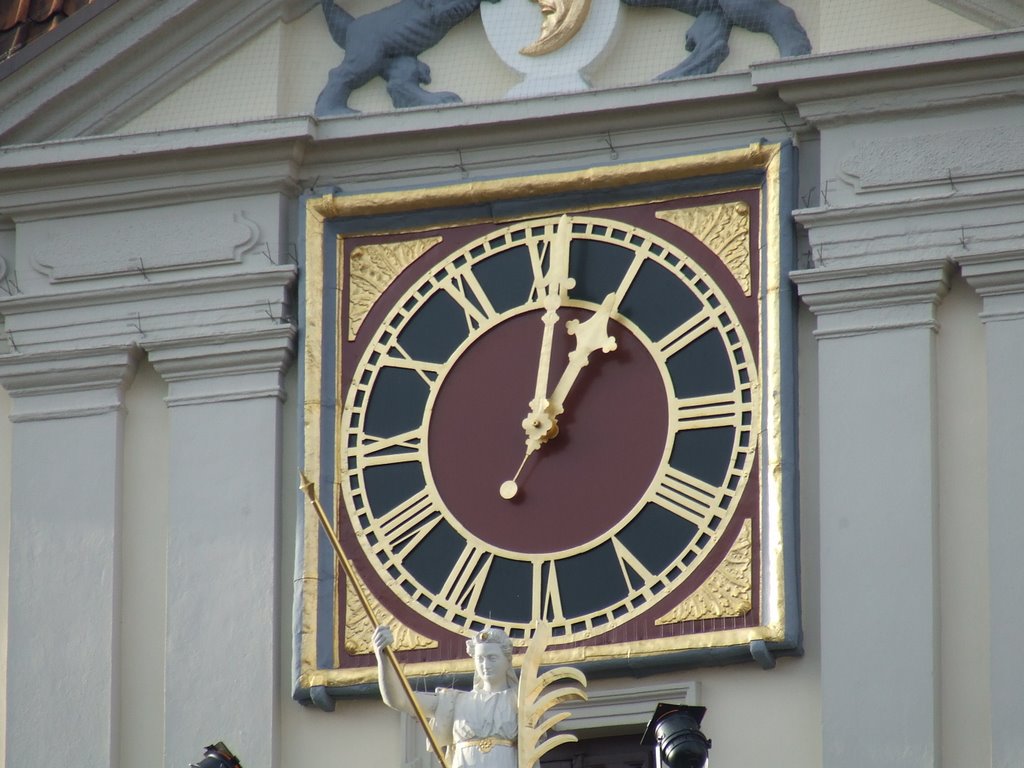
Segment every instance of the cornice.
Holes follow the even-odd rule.
[[[0,315],[9,316],[23,313],[95,307],[109,304],[113,301],[143,305],[147,302],[182,296],[268,288],[286,288],[295,281],[298,271],[296,267],[285,265],[250,271],[234,271],[230,273],[212,276],[200,274],[190,277],[146,281],[124,285],[113,288],[109,286],[47,294],[18,295],[0,299]]]
[[[148,108],[166,94],[250,40],[276,20],[291,20],[314,5],[314,0],[241,0],[231,3],[214,0],[119,0],[81,25],[55,45],[0,79],[0,101],[5,107],[0,123],[0,139],[7,143],[20,143],[109,131]],[[88,99],[69,97],[85,88],[97,97]]]
[[[0,355],[0,384],[12,397],[11,421],[16,422],[95,415],[120,410],[123,404],[123,393],[134,374],[140,354],[138,346],[130,345],[33,354],[19,353]]]
[[[1002,28],[1013,28],[1024,24],[1024,3],[1020,0],[931,0],[934,4],[942,6],[964,17],[990,26],[995,29]]]
[[[801,116],[817,126],[841,124],[873,116],[883,116],[1024,99],[1024,32],[1020,29],[987,35],[877,49],[811,55],[751,65],[751,80],[755,87],[775,90],[784,101],[797,107]]]
[[[819,338],[842,337],[913,328],[938,329],[933,313],[936,306],[949,290],[952,263],[945,259],[930,259],[910,263],[834,268],[817,268],[791,272],[790,277],[798,287],[801,299],[818,318],[818,328],[814,334]]]
[[[297,330],[291,325],[272,327],[244,333],[225,333],[169,340],[148,345],[149,362],[169,385],[169,394],[165,401],[168,407],[196,405],[268,398],[285,400],[283,375],[294,356]]]
[[[290,118],[190,131],[173,131],[149,134],[87,138],[9,147],[0,152],[0,214],[21,221],[55,216],[137,208],[150,205],[265,193],[298,194],[300,183],[298,179],[306,145],[315,133],[310,118]]]
[[[0,300],[0,315],[4,316],[8,343],[15,352],[75,355],[76,349],[137,346],[147,349],[209,335],[212,326],[227,334],[294,333],[294,318],[290,316],[291,290],[297,275],[296,266],[268,266],[264,269],[209,275],[195,274],[186,278],[156,274],[150,280],[138,275],[116,281],[101,281],[97,286],[42,294],[18,295]]]
[[[957,258],[961,273],[968,283],[983,299],[983,309],[979,317],[985,322],[1017,321],[1024,320],[1024,254],[1018,249],[1010,252],[973,255],[967,255]]]

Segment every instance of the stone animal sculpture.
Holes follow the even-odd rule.
[[[420,86],[430,82],[430,68],[416,57],[443,39],[451,29],[474,13],[483,1],[496,2],[500,0],[399,0],[393,4],[356,18],[335,4],[335,0],[320,0],[330,33],[345,53],[341,63],[329,72],[327,83],[318,97],[315,109],[316,116],[348,114],[355,112],[347,105],[352,92],[378,75],[387,82],[387,90],[396,108],[458,102],[462,99],[453,92],[428,92]],[[628,6],[642,8],[669,8],[697,17],[686,34],[685,47],[691,54],[675,67],[659,75],[657,79],[671,79],[715,72],[729,54],[729,36],[733,26],[770,34],[783,57],[810,53],[810,40],[793,10],[778,0],[621,0]]]
[[[783,57],[806,54],[811,51],[811,45],[805,30],[799,22],[793,10],[778,0],[622,0],[627,6],[647,8],[659,7],[677,10],[697,18],[686,34],[685,47],[691,54],[675,67],[659,75],[657,79],[671,79],[715,72],[729,54],[729,36],[733,26],[770,34]]]
[[[452,28],[475,12],[483,0],[401,0],[387,7],[356,17],[337,6],[333,0],[320,0],[331,36],[344,51],[342,62],[330,71],[327,82],[317,100],[315,111],[316,116],[347,114],[354,112],[347,104],[352,92],[378,75],[387,81],[387,90],[396,108],[462,101],[454,92],[428,92],[420,86],[430,82],[430,68],[417,58],[421,53],[437,44]]]

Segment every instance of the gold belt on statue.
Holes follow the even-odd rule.
[[[465,747],[475,747],[485,754],[490,752],[493,747],[498,746],[504,746],[513,747],[517,744],[513,740],[495,737],[487,737],[483,738],[465,740],[457,742],[456,746],[460,748]]]

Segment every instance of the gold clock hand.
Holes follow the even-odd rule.
[[[609,293],[595,314],[584,323],[574,320],[566,324],[569,335],[576,335],[577,346],[569,355],[569,363],[552,392],[550,399],[543,400],[543,406],[531,405],[533,409],[522,424],[527,434],[525,455],[513,478],[503,482],[499,488],[499,495],[506,500],[514,498],[518,492],[517,481],[530,455],[546,442],[558,434],[557,416],[564,412],[564,401],[583,368],[588,364],[590,355],[599,349],[606,353],[613,351],[617,346],[614,337],[607,335],[607,324],[617,300],[616,293]]]
[[[590,355],[599,349],[606,353],[613,351],[617,346],[614,337],[607,334],[607,324],[617,299],[616,293],[609,293],[592,317],[582,323],[574,319],[566,325],[568,333],[575,336],[577,341],[576,347],[569,355],[569,363],[550,396],[548,413],[555,422],[553,429],[557,430],[557,417],[564,412],[565,399],[582,370],[589,362]]]
[[[575,280],[568,276],[571,238],[571,225],[567,215],[563,215],[559,221],[549,251],[549,266],[543,282],[543,304],[545,311],[542,317],[543,329],[534,396],[529,405],[530,410],[523,424],[528,446],[538,447],[549,439],[548,431],[552,424],[546,415],[548,408],[547,391],[554,332],[558,319],[558,310],[567,298],[567,293],[575,284]]]

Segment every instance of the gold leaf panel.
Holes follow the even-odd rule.
[[[730,550],[720,565],[697,590],[667,614],[656,620],[655,624],[662,625],[702,619],[739,617],[749,612],[752,607],[752,522],[746,520]]]
[[[363,655],[373,653],[372,634],[376,627],[372,623],[361,606],[353,585],[350,581],[346,586],[345,651],[351,655]],[[361,582],[360,587],[373,605],[375,613],[382,623],[392,629],[394,637],[393,651],[401,651],[437,648],[438,643],[415,632],[397,621],[394,616],[380,605]]]
[[[383,292],[406,267],[441,241],[441,236],[406,241],[359,246],[351,251],[349,263],[350,294],[348,336],[349,341],[354,339],[366,315]]]
[[[748,297],[751,293],[750,254],[749,249],[750,225],[750,211],[747,203],[738,201],[728,203],[657,212],[657,217],[691,233],[715,253],[730,270]]]

